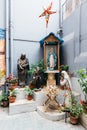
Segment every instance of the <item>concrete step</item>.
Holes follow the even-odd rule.
[[[22,100],[17,100],[16,102],[12,103],[9,104],[9,115],[22,113],[27,112],[31,112],[36,110],[36,104],[34,100],[20,99]]]
[[[49,111],[45,112],[44,110],[44,106],[38,106],[37,109],[38,114],[44,118],[54,121],[59,121],[65,118],[65,113],[63,112],[59,113],[56,109],[56,111]]]
[[[17,88],[17,92],[16,99],[17,100],[25,99],[26,97],[25,88]]]
[[[25,93],[24,88],[19,88],[21,89],[18,89],[17,97],[16,98],[16,102],[12,103],[9,104],[9,114],[12,115],[10,114],[15,114],[19,113],[28,112],[35,111],[36,110],[38,106],[42,106],[43,104],[47,99],[48,98],[43,88],[41,91],[35,92],[34,93],[34,100],[28,101],[26,98],[26,97]],[[64,93],[67,91],[63,90],[59,90],[58,96],[56,97],[57,101],[61,104],[63,104],[64,100]],[[73,91],[73,93],[76,97],[77,95],[78,100],[80,100],[80,94],[76,92]],[[69,99],[68,96],[67,98]]]

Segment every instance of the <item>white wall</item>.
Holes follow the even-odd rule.
[[[29,60],[30,66],[33,62],[33,64],[38,63],[36,62],[40,59],[43,59],[43,50],[40,46],[39,42],[30,42],[22,41],[23,40],[28,40],[39,41],[43,38],[48,34],[51,32],[57,33],[58,25],[58,20],[59,22],[58,15],[58,0],[36,0],[38,1],[32,0],[33,1],[27,0],[14,0],[13,3],[13,22],[12,20],[13,26],[14,36],[13,53],[13,58],[14,62],[13,67],[14,71],[13,69],[14,74],[17,74],[17,61],[21,54],[21,53],[25,53],[27,57]],[[48,27],[46,31],[46,26],[45,17],[43,17],[39,18],[39,15],[41,15],[43,11],[43,6],[44,8],[49,6],[52,1],[53,3],[52,10],[55,11],[57,11],[57,13],[51,15],[49,21]],[[14,39],[20,39],[21,41],[17,41]]]
[[[14,50],[13,56],[14,58],[13,57],[14,65],[13,69],[14,67],[13,72],[16,76],[17,74],[17,62],[18,58],[20,58],[21,53],[25,53],[27,58],[28,58],[29,62],[29,65],[34,64],[35,64],[41,59],[43,59],[43,48],[41,48],[39,43],[24,42],[15,41],[14,44],[14,48],[13,46]]]
[[[58,27],[58,21],[59,23],[58,14],[58,9],[59,5],[58,4],[58,0],[30,0],[11,0],[12,4],[12,14],[11,12],[12,19],[9,21],[11,21],[12,29],[13,35],[12,33],[13,39],[13,41],[11,45],[13,46],[12,50],[12,54],[10,54],[10,58],[11,56],[13,60],[12,66],[14,75],[15,74],[17,74],[17,61],[21,54],[21,53],[25,53],[27,57],[29,60],[30,64],[34,63],[35,64],[38,60],[43,58],[43,50],[40,46],[39,42],[29,42],[30,39],[31,40],[35,41],[39,41],[43,38],[48,34],[51,32],[57,33]],[[48,27],[46,30],[46,26],[45,17],[43,17],[39,18],[39,15],[41,15],[43,11],[43,7],[46,8],[50,5],[51,2],[53,2],[52,11],[56,11],[57,13],[50,15]],[[6,9],[6,0],[0,0],[0,28],[5,28],[5,23],[6,17],[5,19]],[[16,39],[21,39],[18,41],[14,39]],[[7,1],[11,2],[9,0]],[[21,41],[24,40],[25,40],[25,41]]]
[[[5,0],[0,0],[0,28],[5,29]]]
[[[52,32],[57,33],[58,26],[58,0],[35,0],[37,1],[33,0],[31,1],[29,0],[14,0],[14,17],[13,15],[14,19],[14,38],[19,38],[31,40],[33,39],[34,40],[39,40],[41,39],[49,33]],[[43,11],[43,7],[45,8],[49,6],[52,1],[53,3],[52,10],[55,11],[57,11],[57,13],[55,14],[50,15],[49,23],[48,27],[47,32],[46,34],[46,28],[45,17],[44,17],[39,18],[39,16]]]
[[[78,78],[74,77],[71,78],[72,89],[80,94],[81,94],[81,99],[84,100],[85,100],[85,98],[82,90],[78,82]]]

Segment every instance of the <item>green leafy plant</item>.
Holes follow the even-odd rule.
[[[0,105],[3,107],[7,107],[9,104],[8,94],[4,92],[2,92],[2,94],[0,96]]]
[[[7,94],[3,92],[0,96],[0,101],[8,101],[8,94]]]
[[[10,91],[10,96],[15,97],[16,97],[17,93],[18,93],[16,89],[12,89],[14,90]]]
[[[61,65],[60,67],[60,71],[65,70],[65,71],[69,71],[69,65],[65,64],[67,65]]]
[[[6,83],[13,84],[18,83],[18,78],[11,74],[6,78]]]
[[[70,114],[74,117],[78,118],[82,112],[83,108],[82,110],[82,107],[80,103],[79,103],[72,105],[70,108]]]
[[[32,76],[35,72],[37,66],[38,66],[41,73],[43,73],[45,71],[44,66],[43,60],[39,60],[37,64],[31,64],[31,67],[29,71],[28,70],[28,74]]]
[[[29,95],[33,95],[35,90],[36,89],[31,89],[28,87],[26,87],[25,90],[26,94]]]
[[[43,72],[45,72],[44,65],[44,61],[43,60],[44,59],[40,60],[36,63],[38,64],[31,64],[31,67],[29,71],[28,72],[29,75],[33,77],[35,73],[37,67],[39,67],[39,73],[42,79],[42,85],[46,84],[47,74]]]
[[[78,101],[74,95],[73,95],[71,91],[71,97],[70,101],[71,105],[70,108],[70,112],[71,116],[78,118],[79,118],[79,117],[82,112],[83,111],[82,106]]]
[[[76,70],[78,77],[78,81],[80,85],[85,96],[85,100],[87,103],[87,73],[86,69],[82,68],[84,69],[81,69],[77,71]]]

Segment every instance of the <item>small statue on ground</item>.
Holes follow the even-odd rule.
[[[17,62],[18,78],[18,82],[19,86],[25,86],[27,83],[27,75],[28,77],[27,72],[29,69],[29,63],[28,59],[27,59],[25,54],[21,54],[21,55]]]
[[[50,48],[50,52],[49,50],[47,57],[47,61],[48,69],[50,70],[54,70],[57,65],[57,57],[56,53],[53,48]]]

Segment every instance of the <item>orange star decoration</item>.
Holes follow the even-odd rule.
[[[46,27],[47,29],[48,25],[50,15],[56,13],[56,11],[51,11],[52,5],[52,1],[51,3],[47,8],[46,10],[44,7],[44,12],[38,17],[42,17],[45,16],[46,23]]]

